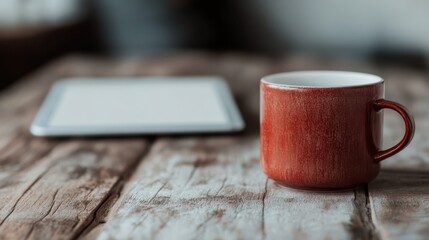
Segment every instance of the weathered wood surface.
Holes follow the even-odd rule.
[[[28,132],[28,127],[43,98],[52,82],[63,75],[61,65],[55,65],[35,75],[30,79],[0,95],[0,165],[0,239],[20,239],[73,238],[85,230],[93,222],[95,211],[107,202],[113,200],[130,172],[139,161],[145,151],[146,141],[139,139],[77,140],[50,140],[31,137]]]
[[[418,72],[408,71],[403,71],[395,69],[387,69],[385,76],[396,84],[387,87],[387,94],[392,99],[402,103],[409,107],[410,111],[414,114],[417,128],[415,136],[413,141],[408,148],[383,163],[384,170],[377,180],[369,185],[370,199],[374,213],[374,219],[382,237],[388,239],[429,239],[429,90],[428,77]],[[387,139],[398,138],[402,136],[403,129],[397,127],[401,121],[392,117],[385,116],[385,122],[387,126],[385,137]],[[410,80],[413,84],[406,83]]]
[[[291,191],[268,180],[260,170],[259,163],[258,137],[239,139],[231,137],[208,138],[163,139],[157,141],[129,184],[124,196],[113,209],[112,215],[107,218],[105,226],[100,235],[100,239],[123,238],[198,239],[202,238],[215,239],[280,239],[286,236],[330,237],[347,238],[349,229],[356,227],[349,221],[352,215],[356,221],[361,221],[360,216],[355,216],[360,207],[353,191],[326,194]]]
[[[427,229],[429,216],[429,168],[429,83],[425,73],[402,68],[380,67],[366,63],[293,56],[277,60],[233,54],[215,54],[191,53],[157,58],[126,60],[113,60],[71,57],[59,61],[34,74],[12,88],[0,93],[0,201],[0,239],[57,239],[253,239],[424,239],[429,237]],[[408,149],[382,163],[384,171],[377,180],[362,188],[332,193],[317,193],[293,190],[279,186],[265,177],[259,167],[259,139],[258,135],[259,109],[259,77],[274,72],[310,69],[337,69],[363,71],[379,74],[386,78],[388,99],[399,101],[411,109],[416,118],[417,131],[413,142]],[[225,136],[141,137],[126,138],[52,139],[33,138],[28,133],[28,127],[52,82],[65,76],[138,76],[142,75],[220,75],[228,79],[248,126],[245,133]],[[388,147],[401,137],[402,123],[394,113],[386,112],[385,142]]]

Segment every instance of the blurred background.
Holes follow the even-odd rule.
[[[40,66],[65,54],[76,53],[103,55],[142,57],[191,50],[200,50],[217,52],[232,51],[276,56],[294,53],[368,59],[372,61],[393,62],[419,68],[426,68],[429,54],[429,0],[400,0],[396,1],[380,0],[345,1],[337,0],[314,1],[306,0],[241,0],[229,1],[225,0],[209,1],[183,0],[55,0],[0,0],[0,87],[5,87]]]

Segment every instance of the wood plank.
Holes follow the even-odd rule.
[[[54,150],[29,168],[14,174],[10,182],[3,182],[0,191],[2,207],[1,209],[0,236],[4,238],[11,238],[20,239],[24,237],[38,239],[48,236],[52,238],[69,238],[78,234],[94,220],[94,215],[99,207],[110,197],[126,175],[141,158],[144,148],[144,142],[140,140],[83,140],[58,144]]]
[[[33,138],[29,133],[28,128],[44,97],[52,83],[61,77],[79,74],[79,59],[73,58],[67,58],[43,69],[0,94],[0,152],[0,239],[20,239],[26,237],[32,239],[54,238],[69,239],[79,235],[97,219],[96,215],[98,210],[116,199],[116,195],[134,167],[138,163],[145,151],[146,141],[139,139],[96,139],[90,140]],[[80,74],[87,74],[85,70]]]
[[[414,115],[416,123],[416,131],[414,139],[408,148],[382,163],[383,169],[382,173],[374,182],[369,185],[370,198],[374,214],[374,220],[382,236],[386,239],[427,239],[429,235],[429,146],[429,110],[428,106],[429,100],[429,83],[426,75],[409,69],[388,68],[384,73],[387,79],[387,95],[394,100],[406,105]],[[390,112],[385,118],[385,138],[396,140],[388,142],[387,147],[398,141],[403,133],[402,120]]]
[[[278,185],[268,180],[259,167],[259,139],[256,135],[245,139],[236,137],[194,138],[164,138],[157,141],[152,149],[124,190],[123,194],[104,221],[108,222],[93,234],[89,233],[90,238],[109,239],[277,239],[287,236],[304,237],[311,239],[319,239],[323,238],[340,239],[363,236],[376,236],[366,213],[367,209],[365,191],[361,189],[330,193],[320,193],[292,190]]]
[[[0,128],[0,234],[1,238],[6,238],[5,233],[1,230],[3,224],[15,209],[17,203],[21,197],[32,185],[32,181],[37,179],[38,174],[26,174],[42,159],[52,151],[57,142],[44,139],[36,139],[31,137],[28,132],[28,127],[35,113],[37,106],[42,101],[43,95],[49,86],[48,82],[54,81],[56,74],[55,70],[57,65],[53,66],[49,66],[43,70],[32,75],[29,79],[1,92],[0,97]],[[36,82],[40,84],[38,87],[34,87]]]
[[[429,181],[428,172],[424,172],[401,170],[389,170],[385,169],[375,181],[369,185],[371,203],[373,211],[374,219],[376,225],[384,239],[427,239],[429,235],[428,229],[429,221]]]

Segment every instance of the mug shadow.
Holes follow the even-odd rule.
[[[403,193],[423,194],[426,195],[429,191],[429,170],[413,169],[386,168],[385,168],[382,169],[378,177],[372,182],[368,184],[369,191],[380,191],[384,192],[389,191],[397,191]]]

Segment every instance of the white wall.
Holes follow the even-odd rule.
[[[260,25],[267,29],[252,31],[253,37],[258,38],[268,45],[271,39],[276,39],[285,47],[290,44],[293,49],[307,50],[336,53],[351,53],[364,55],[375,49],[384,49],[398,52],[405,51],[423,51],[429,55],[429,0],[362,0],[358,1],[328,0],[319,1],[309,0],[239,0],[241,11],[245,11],[248,19],[250,29],[254,23],[254,18],[258,19]]]
[[[56,24],[70,20],[79,17],[84,11],[83,1],[79,0],[0,0],[0,27],[10,27],[39,25],[52,24]]]

